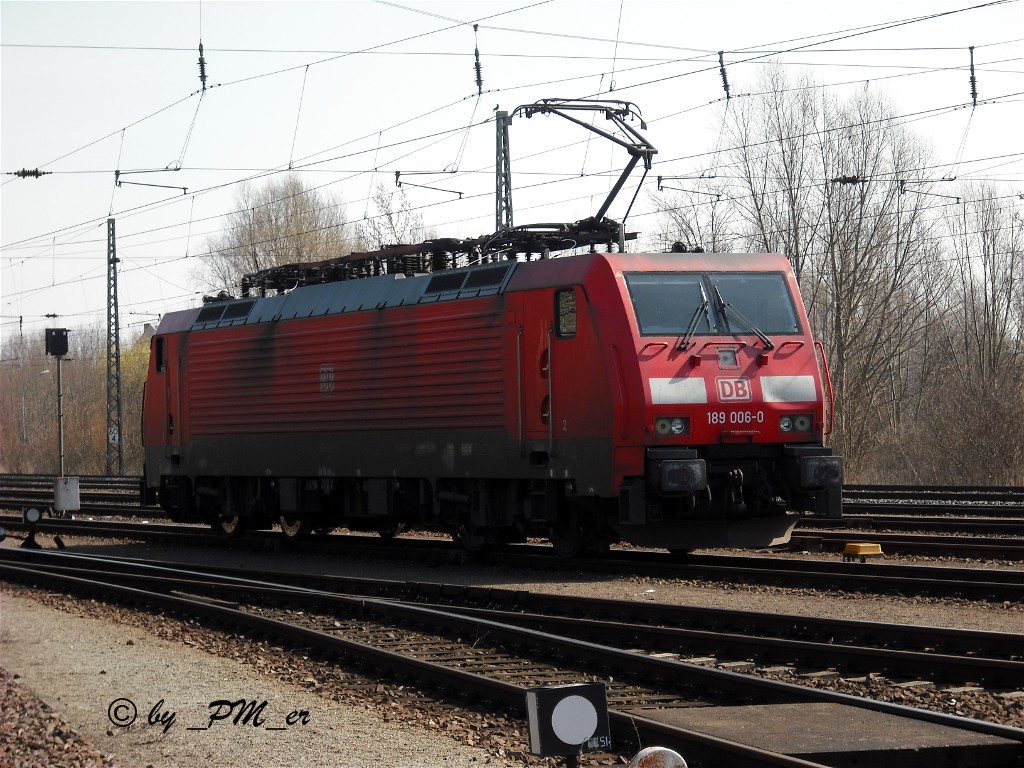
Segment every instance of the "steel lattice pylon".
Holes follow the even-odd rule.
[[[111,218],[107,220],[107,263],[108,267],[107,294],[107,437],[106,470],[107,475],[113,475],[116,462],[116,475],[124,475],[122,444],[122,395],[117,284],[117,264],[115,236],[115,220]]]
[[[513,213],[511,195],[511,171],[508,128],[510,120],[507,111],[497,111],[496,116],[496,232],[503,232],[509,230],[513,227]]]

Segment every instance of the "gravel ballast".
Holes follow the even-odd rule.
[[[7,592],[1,593],[0,659],[4,725],[0,733],[0,764],[15,766],[111,766],[169,768],[192,766],[310,766],[363,768],[391,765],[431,768],[507,764],[486,752],[457,742],[440,732],[408,725],[399,717],[386,718],[366,704],[346,704],[321,697],[302,680],[290,685],[273,676],[261,674],[245,661],[215,657],[188,638],[175,642],[155,636],[145,629],[71,614]],[[232,724],[244,704],[208,728],[210,715],[225,712],[228,705],[213,707],[210,702],[243,700],[267,705],[253,720]],[[126,723],[134,715],[134,723],[118,728],[112,719]],[[263,717],[263,726],[252,725]]]
[[[526,757],[526,725],[485,713],[468,713],[373,679],[373,671],[358,672],[288,654],[278,645],[105,603],[13,587],[0,591],[0,695],[4,695],[0,731],[0,764],[96,766],[348,766],[473,766],[546,765],[548,761]],[[252,567],[414,581],[457,583],[585,596],[1015,632],[1024,631],[1024,606],[931,598],[866,596],[754,585],[711,584],[676,580],[488,568],[480,563],[442,566],[384,561],[345,560],[319,555],[113,545],[68,541],[69,549],[85,552]],[[220,720],[205,730],[188,730],[209,725],[210,702],[242,700],[257,705],[266,699],[265,720],[279,732]],[[130,728],[113,726],[108,711],[119,698],[131,699],[138,716]],[[307,724],[283,722],[291,713],[309,712]],[[119,718],[131,712],[124,703],[111,714]],[[163,733],[172,710],[176,720]],[[27,713],[13,721],[11,710]]]

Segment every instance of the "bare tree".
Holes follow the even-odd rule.
[[[56,359],[45,354],[43,334],[39,333],[24,338],[6,339],[3,346],[3,357],[19,364],[0,367],[0,472],[56,474],[58,466],[57,444]],[[68,474],[103,474],[106,463],[106,338],[104,329],[95,326],[70,329],[69,354],[62,362],[63,415],[65,470]],[[122,347],[123,435],[122,449],[126,475],[141,475],[143,460],[140,429],[143,395],[149,360],[149,337],[144,336]]]
[[[947,208],[945,219],[951,238],[952,252],[951,267],[960,287],[954,301],[960,328],[958,344],[968,365],[964,375],[976,375],[990,388],[1000,387],[1007,371],[1019,369],[1024,349],[1024,318],[1018,311],[1024,298],[1024,258],[1020,217],[1000,197],[993,187],[967,185],[962,189],[964,204]]]
[[[903,404],[912,383],[915,358],[907,353],[917,348],[925,332],[926,286],[923,267],[927,263],[930,221],[925,215],[923,197],[903,194],[899,180],[927,163],[924,149],[895,119],[886,101],[866,93],[842,105],[826,100],[823,115],[827,127],[820,145],[821,154],[823,221],[818,240],[821,256],[812,267],[821,292],[814,308],[820,334],[830,351],[841,409],[836,438],[842,452],[855,462],[888,441],[899,441]]]
[[[327,195],[320,189],[308,187],[297,174],[275,177],[262,187],[246,184],[241,187],[235,201],[236,210],[227,215],[227,225],[222,234],[209,240],[203,278],[215,290],[234,291],[244,275],[282,264],[314,262],[345,255],[350,249],[344,206],[340,197]]]
[[[53,358],[44,355],[44,337],[40,334],[8,336],[4,339],[1,358],[6,362],[0,369],[0,472],[31,473],[46,471],[55,463],[55,432],[50,435],[56,411],[56,372]]]
[[[663,229],[696,239],[712,232],[715,240],[745,251],[784,252],[793,264],[816,336],[825,342],[837,395],[837,426],[831,442],[847,459],[851,475],[876,461],[883,467],[899,452],[921,404],[920,384],[939,360],[928,333],[929,324],[938,321],[934,278],[927,270],[937,260],[938,242],[931,234],[935,224],[921,195],[907,193],[902,181],[928,165],[927,153],[920,141],[897,121],[893,108],[878,93],[866,92],[843,101],[826,95],[806,76],[793,80],[779,66],[765,68],[757,93],[738,102],[727,113],[731,147],[722,151],[723,178],[737,178],[732,188],[721,185],[722,199],[714,203],[682,199],[663,209]]]
[[[144,461],[144,450],[141,431],[143,401],[150,360],[150,333],[144,333],[131,344],[122,346],[121,360],[122,398],[124,433],[122,437],[122,454],[126,474],[141,474]],[[105,359],[102,364],[105,369],[106,363]]]
[[[801,285],[808,258],[815,250],[820,233],[822,208],[820,198],[821,171],[817,150],[823,139],[818,130],[821,108],[816,99],[817,90],[808,75],[802,75],[798,83],[791,83],[781,65],[772,65],[765,68],[759,83],[760,94],[742,101],[733,111],[728,131],[735,147],[728,152],[731,167],[741,180],[743,193],[737,196],[737,207],[745,224],[746,248],[752,251],[776,252],[786,254]]]
[[[816,332],[828,349],[838,403],[836,432],[832,441],[853,468],[887,442],[898,442],[904,401],[910,392],[920,360],[909,353],[922,338],[927,311],[926,282],[920,278],[929,252],[925,235],[930,225],[919,196],[903,195],[899,181],[909,170],[926,164],[921,143],[896,121],[892,108],[878,94],[864,93],[844,102],[822,95],[806,77],[793,84],[778,67],[770,67],[762,78],[761,91],[733,112],[731,134],[735,147],[727,152],[743,191],[736,196],[739,227],[748,251],[781,251],[791,259]]]
[[[736,247],[737,238],[734,232],[735,208],[729,200],[722,198],[728,193],[719,185],[709,186],[705,184],[701,190],[678,190],[650,198],[660,214],[660,230],[658,234],[667,248],[678,241],[691,248],[699,248],[712,253],[725,253],[733,251]]]
[[[382,184],[378,184],[372,200],[373,212],[368,214],[364,222],[356,225],[358,247],[364,250],[378,250],[390,245],[409,244],[421,241],[428,237],[424,230],[422,216],[413,211],[404,190],[389,190]]]
[[[935,330],[945,354],[933,380],[934,405],[923,430],[926,455],[922,457],[946,481],[968,478],[975,483],[1019,484],[1024,481],[1024,435],[1019,427],[1024,419],[1024,231],[1011,203],[992,186],[967,186],[961,192],[963,203],[946,207],[943,219],[948,230],[949,258],[945,263],[948,289],[941,298],[945,312]]]

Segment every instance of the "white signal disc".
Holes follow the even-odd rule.
[[[598,714],[593,704],[582,696],[574,695],[561,700],[555,707],[552,713],[551,720],[552,729],[557,737],[564,743],[574,745],[583,744],[595,733],[598,723]]]

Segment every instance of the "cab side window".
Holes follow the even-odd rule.
[[[557,336],[561,338],[574,338],[577,330],[577,306],[575,289],[569,288],[556,291],[555,296],[555,309]]]
[[[156,361],[156,372],[165,372],[167,365],[164,337],[157,337],[154,341],[154,353]]]

